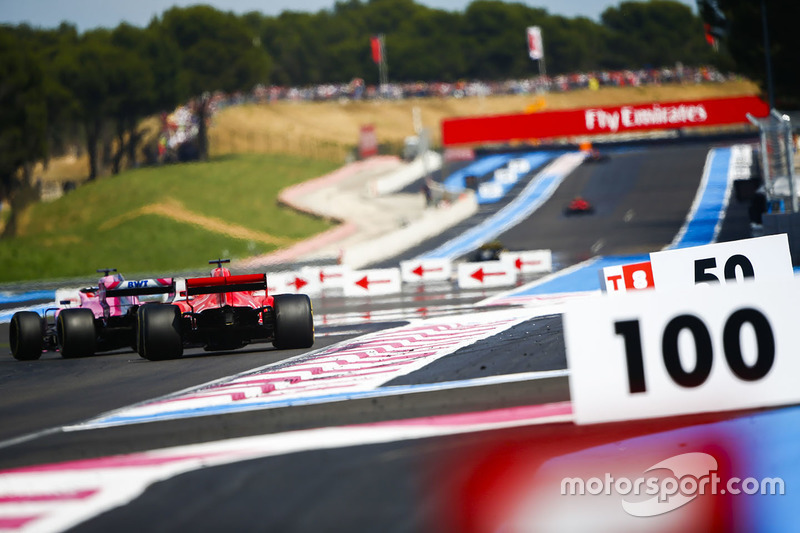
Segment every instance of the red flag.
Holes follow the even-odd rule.
[[[382,54],[381,37],[377,36],[373,36],[371,39],[372,56],[373,60],[376,64],[380,63],[382,59]]]
[[[711,28],[710,24],[706,23],[704,25],[705,38],[709,45],[714,46],[715,44],[715,38],[712,34],[711,32]]]

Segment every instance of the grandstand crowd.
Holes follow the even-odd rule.
[[[282,101],[350,101],[380,99],[439,98],[456,98],[501,95],[518,95],[539,94],[605,87],[640,86],[678,83],[689,84],[711,83],[727,81],[738,76],[731,74],[724,74],[712,67],[706,66],[695,68],[678,65],[670,68],[589,72],[553,76],[541,75],[523,79],[492,82],[480,81],[434,82],[391,82],[381,86],[365,84],[363,79],[357,78],[348,83],[334,84],[323,84],[305,87],[257,86],[249,93],[215,93],[211,100],[210,118],[218,110],[226,107],[251,103],[266,104]],[[176,154],[179,148],[195,138],[198,131],[197,117],[191,102],[162,117],[162,134],[159,140],[159,160],[184,159]]]
[[[322,101],[342,99],[356,100],[382,98],[398,99],[428,97],[460,97],[561,92],[585,88],[597,88],[605,86],[632,86],[655,85],[667,83],[689,83],[722,82],[736,76],[723,74],[711,67],[688,68],[679,65],[671,68],[590,72],[551,76],[543,75],[524,79],[493,82],[477,81],[439,82],[405,82],[389,83],[382,86],[364,84],[364,80],[358,78],[348,83],[300,87],[258,86],[250,96],[238,95],[231,98],[268,102],[284,100],[295,101]]]

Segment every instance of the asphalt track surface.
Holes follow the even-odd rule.
[[[702,168],[708,151],[707,147],[665,147],[657,151],[635,150],[614,154],[610,161],[584,164],[565,181],[546,204],[525,221],[502,235],[499,239],[508,249],[549,249],[557,251],[559,263],[568,264],[582,261],[598,254],[615,255],[646,253],[656,250],[670,242],[683,224],[688,206],[692,203],[699,181],[697,169]],[[595,211],[593,215],[566,215],[563,209],[578,195],[591,203]]]
[[[291,453],[200,469],[154,483],[136,500],[75,526],[74,531],[480,531],[480,522],[469,506],[493,485],[474,482],[475,472],[501,455],[510,462],[532,446],[544,455],[649,432],[665,424],[657,421],[586,428],[567,423]],[[268,409],[67,432],[58,429],[127,406],[297,356],[303,351],[280,351],[255,344],[239,351],[210,354],[195,350],[180,360],[152,363],[129,351],[67,361],[52,353],[35,362],[17,362],[9,356],[0,360],[0,469],[4,469],[121,454],[248,436],[566,401],[570,398],[566,377],[346,401]],[[661,146],[618,151],[605,163],[583,165],[568,176],[550,200],[529,218],[500,237],[508,249],[551,248],[562,267],[595,255],[650,252],[669,244],[683,222],[697,190],[709,145]],[[386,385],[415,385],[566,368],[560,315],[551,315],[521,322],[499,334],[465,346],[421,368],[390,381]],[[468,307],[491,293],[458,293],[448,286],[437,286],[424,295],[410,294],[400,301],[378,298],[352,300],[325,298],[315,301],[315,314],[335,316],[347,312],[367,313],[397,307],[410,310],[456,304]],[[318,328],[317,349],[406,322],[373,320]],[[563,207],[578,194],[595,204],[595,216],[565,217]],[[733,203],[723,229],[728,239],[742,238],[744,211]],[[426,244],[429,249],[448,239],[455,229]],[[684,417],[695,422],[719,419],[725,415]],[[0,326],[0,344],[8,342],[8,326]],[[414,256],[416,249],[395,260]],[[529,466],[541,460],[530,457]]]

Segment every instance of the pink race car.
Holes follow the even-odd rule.
[[[150,304],[138,308],[137,350],[141,357],[150,360],[176,359],[182,356],[184,348],[201,347],[208,351],[237,349],[253,342],[271,342],[277,349],[310,348],[314,342],[313,309],[308,295],[294,294],[268,295],[266,274],[231,275],[230,271],[222,265],[231,261],[219,259],[208,262],[217,265],[210,277],[185,279],[186,289],[170,304]]]
[[[59,306],[46,310],[44,318],[33,311],[23,311],[15,313],[12,318],[9,331],[12,354],[17,360],[36,360],[46,351],[60,351],[64,358],[73,358],[128,347],[135,348],[137,315],[138,309],[152,304],[140,300],[141,295],[167,295],[167,300],[173,300],[175,292],[175,283],[172,278],[160,279],[126,280],[113,269],[100,269],[104,274],[96,287],[80,289],[73,297],[56,301]],[[53,311],[52,321],[46,316]]]

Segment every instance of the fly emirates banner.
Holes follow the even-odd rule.
[[[587,135],[618,134],[634,131],[661,129],[676,129],[701,126],[720,126],[747,123],[747,113],[759,118],[767,116],[769,112],[768,105],[756,96],[738,97],[691,101],[669,102],[578,109],[532,113],[447,119],[442,122],[443,145],[473,144]]]

